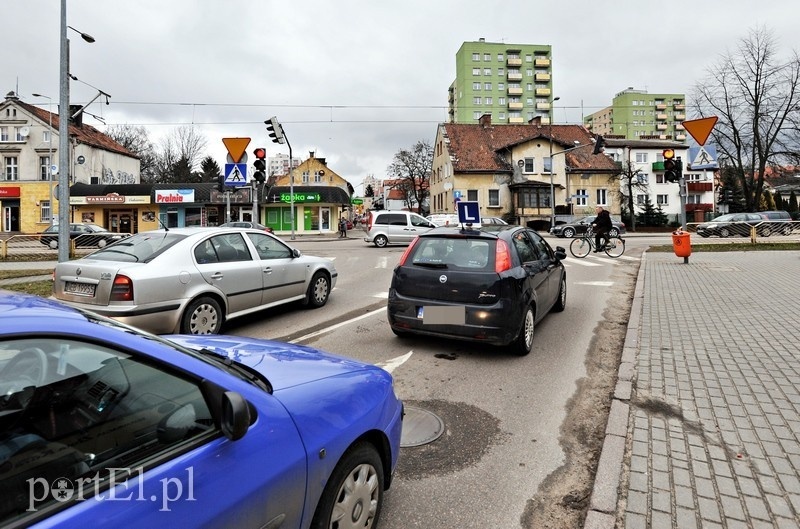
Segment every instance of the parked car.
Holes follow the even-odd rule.
[[[295,301],[314,308],[325,306],[337,280],[337,272],[331,260],[302,254],[273,235],[260,230],[237,228],[195,227],[143,232],[80,259],[58,263],[54,272],[54,296],[72,306],[93,311],[155,333],[217,334],[227,320],[259,310]]]
[[[515,354],[526,355],[532,350],[535,325],[549,312],[563,311],[566,301],[566,271],[561,261],[567,257],[563,247],[553,248],[533,230],[524,227],[506,225],[467,230],[443,227],[432,230],[418,236],[404,253],[393,272],[388,301],[387,314],[392,331],[399,336],[411,334],[427,335],[506,346]]]
[[[338,516],[346,516],[347,527],[375,527],[397,462],[404,406],[393,391],[391,374],[378,367],[320,351],[310,347],[237,336],[155,336],[83,310],[70,308],[56,301],[0,289],[0,526],[26,527],[39,523],[49,527],[78,528],[99,525],[106,527],[334,527]]]
[[[779,210],[774,211],[762,211],[757,213],[764,218],[765,222],[758,226],[759,235],[764,236],[768,236],[773,233],[781,235],[790,235],[794,227],[791,216],[788,211]]]
[[[744,237],[750,236],[752,227],[760,225],[765,222],[765,218],[761,215],[757,213],[730,213],[719,216],[708,222],[698,224],[696,228],[696,233],[703,237],[717,236],[722,237],[728,237],[736,235]],[[767,228],[764,232],[758,231],[767,235],[771,234],[771,229]]]
[[[482,217],[481,220],[481,224],[484,225],[507,225],[508,223],[502,219],[498,217]]]
[[[367,220],[365,242],[372,243],[376,246],[381,248],[391,244],[408,244],[417,235],[425,232],[436,227],[433,223],[416,213],[405,211],[370,211]]]
[[[578,235],[583,235],[589,230],[596,217],[595,215],[590,215],[569,223],[559,224],[550,229],[550,233],[558,237],[572,238]],[[625,224],[618,219],[612,218],[612,228],[609,233],[612,236],[617,236],[626,233],[626,229]]]
[[[112,232],[107,229],[95,224],[87,223],[70,223],[69,228],[69,235],[70,239],[75,241],[76,247],[93,247],[102,248],[126,237],[129,235]],[[58,241],[59,225],[54,224],[43,231],[39,239],[41,243],[48,246],[53,249],[58,248]]]
[[[260,230],[265,231],[269,233],[274,233],[273,227],[266,226],[256,222],[246,221],[231,221],[233,222],[223,223],[218,227],[229,227],[248,228]]]
[[[453,213],[454,214],[433,214],[426,217],[431,223],[438,227],[446,226],[453,226],[460,227],[461,223],[459,222],[459,218],[457,214]],[[481,226],[481,223],[471,223],[472,228],[477,228]]]

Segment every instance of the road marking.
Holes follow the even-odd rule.
[[[389,360],[387,362],[376,364],[377,366],[381,367],[388,372],[392,373],[394,369],[398,367],[404,363],[409,360],[413,353],[413,349],[406,354]]]
[[[323,334],[357,321],[361,320],[379,313],[385,313],[386,308],[384,307],[336,324],[319,330],[300,337],[290,341],[288,343],[294,344]]]
[[[594,286],[602,286],[606,287],[611,286],[615,283],[611,281],[589,281],[587,282],[576,282],[575,284],[581,285]]]
[[[382,299],[388,299],[388,291],[383,292],[377,293],[372,295],[372,297]]]
[[[603,266],[603,264],[601,263],[597,263],[581,259],[579,260],[571,260],[568,262],[563,262],[565,266],[569,266],[572,264],[576,264],[581,266],[592,267]]]
[[[384,269],[388,268],[388,258],[385,256],[383,256],[379,258],[377,264],[376,262],[375,268],[380,268]]]

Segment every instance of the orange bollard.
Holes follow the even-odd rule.
[[[672,234],[673,244],[673,249],[676,256],[684,258],[684,262],[688,263],[688,258],[691,254],[691,245],[689,232],[683,230],[680,228]]]

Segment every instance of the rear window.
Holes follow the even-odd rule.
[[[162,232],[154,233],[147,232],[136,234],[106,247],[91,254],[92,259],[123,262],[148,262],[167,249],[186,237],[185,235],[174,234],[169,232]]]
[[[457,269],[477,271],[494,271],[495,239],[440,238],[432,237],[423,237],[414,246],[407,262],[413,265],[426,266],[438,268]]]
[[[378,215],[374,223],[376,225],[394,225],[407,226],[406,214],[392,214],[388,213]]]

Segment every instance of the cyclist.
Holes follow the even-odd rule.
[[[595,253],[601,252],[609,238],[609,233],[613,226],[609,212],[599,205],[595,207],[596,212],[596,216],[595,220],[592,224],[593,230],[595,234],[595,242],[596,244],[594,252]]]

